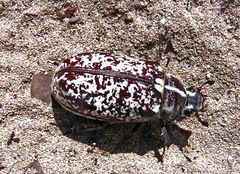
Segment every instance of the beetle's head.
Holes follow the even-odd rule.
[[[187,101],[184,109],[183,110],[183,114],[187,116],[191,116],[194,115],[200,111],[206,111],[206,107],[204,104],[207,95],[203,95],[201,92],[203,86],[206,84],[212,85],[215,82],[209,80],[204,83],[199,87],[190,87],[186,88],[187,97]]]
[[[202,94],[198,89],[199,88],[189,87],[187,89],[186,87],[187,98],[187,102],[183,111],[183,114],[187,116],[190,116],[195,113],[203,110],[204,108],[204,104],[205,98]]]

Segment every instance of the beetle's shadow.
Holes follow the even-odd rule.
[[[54,115],[55,120],[57,125],[63,133],[65,135],[74,140],[93,146],[93,145],[105,151],[112,153],[124,153],[133,152],[139,155],[143,155],[149,151],[159,149],[164,147],[164,143],[160,131],[161,127],[160,123],[143,123],[135,132],[136,124],[132,123],[116,124],[110,124],[106,125],[106,122],[95,120],[88,119],[77,116],[67,111],[60,106],[57,102],[53,100],[52,104]],[[173,123],[168,126],[168,132],[173,144],[177,145],[181,149],[188,145],[188,140],[191,134],[191,131],[185,130]],[[94,129],[90,131],[89,128],[96,128],[94,131]]]

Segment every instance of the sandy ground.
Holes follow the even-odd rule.
[[[121,173],[240,173],[240,116],[240,28],[240,0],[213,0],[209,1],[195,0],[171,0],[167,1],[149,0],[138,1],[134,0],[116,1],[112,0],[82,0],[76,1],[54,0],[0,0],[0,7],[0,144],[0,173],[110,173],[114,174]],[[186,85],[198,85],[209,79],[216,80],[214,85],[205,87],[204,91],[208,96],[208,111],[201,114],[201,119],[209,121],[209,127],[205,127],[194,118],[190,118],[177,123],[173,123],[169,128],[173,142],[163,157],[163,163],[160,155],[163,150],[163,142],[155,130],[159,125],[155,123],[144,124],[137,132],[133,131],[134,124],[114,125],[109,125],[102,129],[86,133],[81,125],[104,125],[104,123],[79,118],[65,111],[55,104],[52,106],[31,97],[30,91],[32,78],[35,74],[53,71],[64,58],[77,53],[91,51],[119,51],[137,58],[156,60],[156,49],[159,39],[165,34],[165,40],[160,44],[164,53],[161,63],[165,70],[176,75]],[[165,67],[167,58],[171,58],[169,66]]]

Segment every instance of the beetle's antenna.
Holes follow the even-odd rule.
[[[199,93],[203,88],[204,86],[208,84],[208,85],[212,86],[213,85],[215,81],[213,80],[208,80],[206,81],[200,85],[200,86],[196,88]],[[195,114],[195,115],[198,121],[203,125],[207,127],[209,126],[207,125],[209,125],[207,121],[203,121],[200,117],[197,111]],[[205,106],[203,105],[202,109],[199,111],[204,112],[208,111],[207,110],[207,106],[205,104]],[[202,94],[203,100],[202,104],[204,104],[206,100],[207,96],[206,94]]]
[[[207,80],[207,81],[203,83],[198,87],[197,88],[199,92],[202,90],[203,86],[207,85],[208,83],[211,87],[215,82],[214,80]]]
[[[203,88],[204,86],[208,84],[208,85],[212,86],[213,85],[215,81],[213,80],[207,80],[207,81],[203,83],[198,87],[196,87],[197,91],[200,92]],[[203,103],[204,104],[208,95],[204,94],[202,94],[203,100],[202,104]],[[203,109],[202,107],[201,112],[206,112],[207,110],[207,106],[203,106]]]

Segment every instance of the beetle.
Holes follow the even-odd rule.
[[[177,78],[170,74],[165,73],[158,62],[154,61],[140,60],[132,58],[123,54],[95,52],[96,53],[82,53],[71,57],[64,60],[57,69],[54,74],[51,86],[51,93],[54,99],[65,109],[77,115],[87,118],[99,120],[112,123],[125,123],[123,122],[139,123],[157,120],[162,120],[165,122],[171,122],[204,110],[204,104],[205,98],[198,87],[185,87]]]

